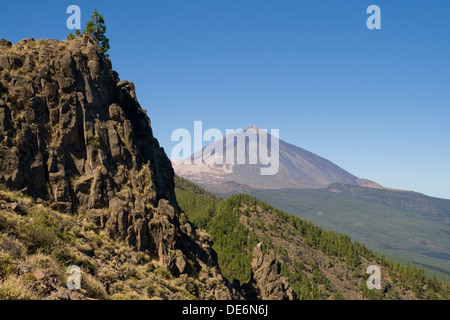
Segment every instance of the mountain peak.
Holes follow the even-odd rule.
[[[279,147],[279,155],[277,163],[279,170],[273,175],[261,175],[261,168],[268,167],[261,162],[259,144],[262,141],[258,140],[258,144],[245,142],[245,149],[232,139],[225,138],[211,143],[209,150],[226,147],[233,149],[232,153],[235,157],[234,162],[225,164],[216,162],[217,158],[204,153],[205,149],[192,155],[191,159],[202,159],[203,166],[198,166],[194,168],[188,164],[173,164],[174,169],[177,174],[187,179],[202,185],[220,185],[225,182],[232,181],[240,185],[247,185],[254,189],[310,188],[322,188],[336,182],[358,186],[357,177],[329,161],[308,151],[290,144],[276,137]],[[236,160],[240,149],[245,151],[245,163],[240,163]],[[255,124],[246,129],[258,133],[262,130]],[[272,155],[272,139],[267,139],[267,150]],[[257,159],[256,163],[250,164],[251,156]]]
[[[260,129],[259,127],[255,125],[252,125],[245,130],[245,131],[252,130],[258,133]]]

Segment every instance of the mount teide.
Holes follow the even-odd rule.
[[[382,187],[377,184],[368,180],[360,179],[326,159],[306,150],[288,143],[267,133],[267,148],[269,155],[272,151],[271,143],[279,143],[279,171],[274,175],[261,175],[260,169],[268,166],[262,165],[259,157],[257,164],[249,164],[250,154],[258,154],[257,145],[244,138],[253,132],[258,133],[260,129],[256,126],[252,126],[244,131],[238,131],[212,143],[185,160],[175,160],[171,162],[177,174],[204,187],[213,192],[226,194],[240,192],[248,193],[252,189],[322,188],[334,183],[340,183],[357,186]],[[216,164],[217,154],[206,152],[206,147],[210,150],[225,150],[224,158],[228,149],[233,149],[235,158],[239,151],[237,143],[240,134],[241,141],[246,141],[245,148],[246,164]],[[198,159],[202,159],[201,164],[193,164],[198,163]],[[257,138],[258,145],[261,142]]]

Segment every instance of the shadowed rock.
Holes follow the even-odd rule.
[[[176,275],[188,272],[185,253],[191,252],[197,257],[196,268],[211,267],[211,277],[220,276],[216,260],[212,261],[208,249],[198,240],[189,223],[179,215],[180,211],[174,194],[174,173],[171,163],[153,135],[150,119],[138,103],[133,82],[120,81],[118,74],[112,70],[111,63],[90,34],[67,41],[25,39],[14,45],[4,39],[0,42],[0,182],[10,189],[19,190],[28,195],[48,201],[53,208],[69,213],[84,212],[93,223],[106,229],[112,238],[123,240],[140,250],[148,252]],[[223,280],[217,290],[222,297],[231,297]]]

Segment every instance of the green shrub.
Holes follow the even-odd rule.
[[[83,273],[81,279],[81,288],[85,293],[85,295],[91,298],[102,300],[106,299],[108,295],[102,283],[92,276],[88,274]]]
[[[132,295],[125,293],[116,293],[109,297],[111,298],[108,299],[113,300],[125,301],[128,300],[135,300],[135,299]]]
[[[160,267],[156,267],[155,271],[154,271],[156,275],[163,277],[165,279],[169,279],[171,278],[171,274],[170,273],[167,269]]]
[[[22,227],[22,231],[20,236],[22,237],[24,241],[28,244],[28,249],[32,252],[36,252],[39,248],[44,252],[50,252],[52,248],[58,243],[59,239],[53,228],[43,225],[38,222],[34,221],[29,223]]]
[[[13,263],[12,256],[8,253],[3,253],[5,254],[0,254],[0,278],[3,278],[14,273],[16,270],[16,268],[14,264]]]
[[[61,238],[65,238],[64,234],[58,231],[56,226],[57,222],[57,219],[46,211],[39,208],[32,211],[32,221],[21,227],[18,236],[22,238],[27,245],[29,250],[33,253],[39,251],[50,253],[56,246],[61,245]]]
[[[343,293],[339,291],[335,291],[333,294],[333,300],[345,300],[345,298],[343,294],[341,294]]]
[[[90,272],[95,273],[97,272],[99,268],[98,264],[92,261],[92,262],[74,249],[69,246],[61,246],[56,248],[55,248],[51,254],[52,258],[54,258],[59,264],[68,266],[73,265],[79,266],[81,268],[87,268]]]
[[[96,148],[100,148],[100,137],[98,135],[94,135],[89,141],[89,145],[94,146]]]
[[[36,44],[39,45],[43,45],[48,43],[48,40],[46,39],[40,39],[36,41]]]

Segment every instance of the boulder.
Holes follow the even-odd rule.
[[[264,254],[262,248],[262,244],[260,243],[253,249],[253,256],[251,265],[253,274],[252,281],[260,299],[267,300],[294,300],[294,294],[292,288],[290,287],[288,279],[285,277],[281,276],[281,271],[280,264],[272,253]]]

